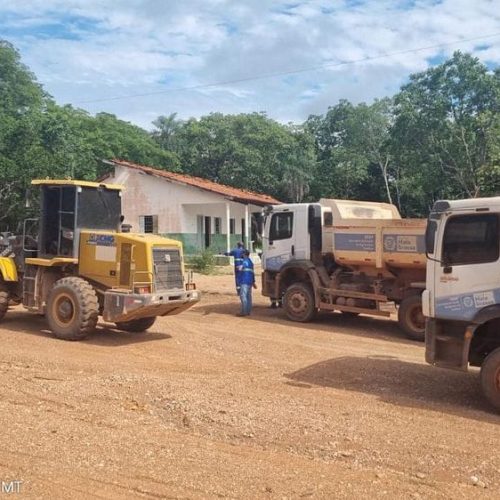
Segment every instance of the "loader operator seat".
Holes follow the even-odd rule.
[[[73,251],[73,238],[66,237],[68,236],[66,235],[73,232],[64,228],[60,228],[60,244],[59,241],[59,234],[54,238],[48,242],[46,253],[49,255],[60,256],[71,256]]]

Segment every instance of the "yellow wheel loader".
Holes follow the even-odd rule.
[[[82,340],[95,329],[100,314],[106,322],[114,322],[118,329],[133,332],[141,332],[152,326],[156,317],[177,314],[187,309],[199,301],[200,295],[192,281],[184,279],[182,247],[181,242],[150,234],[127,233],[121,213],[121,196],[122,186],[70,180],[35,180],[31,183],[41,188],[39,219],[26,219],[22,235],[0,234],[0,320],[5,315],[10,305],[22,303],[26,309],[46,316],[49,327],[56,337],[67,340]],[[29,234],[30,226],[36,228],[34,236]]]

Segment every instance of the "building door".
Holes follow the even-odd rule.
[[[211,217],[205,215],[204,220],[204,248],[209,248],[211,244]]]

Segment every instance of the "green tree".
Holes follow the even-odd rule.
[[[183,125],[183,121],[177,119],[177,113],[172,113],[167,116],[161,115],[153,122],[154,128],[152,136],[162,149],[175,151],[176,147],[175,143],[176,135]]]
[[[0,227],[15,229],[20,221],[31,212],[25,205],[26,193],[33,178],[77,178],[93,180],[107,169],[101,160],[117,157],[172,170],[179,170],[179,161],[177,155],[160,147],[147,131],[117,118],[113,115],[102,113],[94,117],[85,111],[68,106],[58,106],[36,81],[35,77],[21,62],[18,52],[8,42],[0,41]]]
[[[26,165],[18,163],[18,158],[21,152],[31,148],[36,141],[37,129],[37,119],[41,113],[47,101],[47,97],[28,69],[21,63],[19,54],[10,43],[0,40],[0,227],[5,227],[17,223],[18,217],[24,210]]]
[[[315,166],[314,150],[312,138],[302,127],[280,124],[260,113],[229,115],[214,113],[197,119],[193,118],[185,122],[176,133],[176,150],[180,157],[182,168],[186,173],[210,179],[214,181],[245,189],[268,193],[285,201],[301,201],[307,194]]]
[[[356,106],[345,100],[330,108],[325,116],[310,116],[305,125],[315,139],[318,168],[317,175],[313,184],[312,193],[314,198],[327,197],[378,200],[384,197],[383,191],[385,185],[385,198],[392,203],[391,184],[395,184],[395,178],[391,171],[392,161],[388,146],[391,117],[391,100],[385,99],[369,106],[363,103]]]
[[[498,136],[493,132],[497,126],[500,107],[500,83],[499,74],[490,72],[486,66],[470,55],[456,52],[451,59],[440,65],[410,76],[410,81],[395,98],[395,122],[391,133],[393,146],[392,150],[402,168],[402,182],[403,196],[413,212],[426,213],[435,199],[447,197],[471,197],[492,194],[499,184],[498,171],[492,159]]]

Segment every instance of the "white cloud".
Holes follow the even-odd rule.
[[[431,57],[442,54],[449,57],[456,49],[474,51],[477,56],[491,64],[500,63],[500,38],[464,43],[339,66],[335,64],[475,37],[499,31],[500,19],[496,2],[488,0],[416,0],[386,0],[355,2],[346,0],[276,1],[257,0],[244,2],[224,0],[142,0],[27,0],[0,7],[0,20],[4,37],[19,47],[24,60],[57,101],[74,103],[92,112],[108,111],[147,127],[156,115],[177,112],[183,118],[219,111],[229,113],[264,111],[276,119],[301,121],[311,113],[322,113],[342,97],[358,102],[395,93],[411,72],[425,70]],[[86,104],[81,102],[126,95],[160,92],[169,88],[189,87],[225,81],[234,83],[195,90],[177,91],[143,97]],[[313,71],[235,83],[241,79],[308,68],[317,68],[325,64],[332,65]]]

